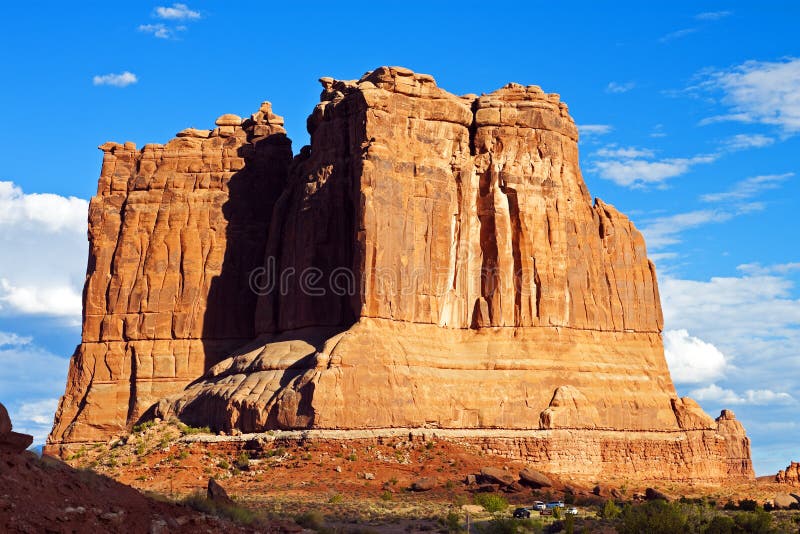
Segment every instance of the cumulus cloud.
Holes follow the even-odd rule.
[[[728,364],[725,355],[713,345],[691,335],[684,329],[664,331],[663,335],[665,354],[674,383],[690,384],[705,383],[715,380],[724,375]]]
[[[10,346],[17,346],[26,345],[33,341],[31,337],[24,336],[20,336],[14,333],[4,332],[0,331],[0,348]]]
[[[612,81],[607,85],[606,90],[607,93],[618,94],[625,93],[635,88],[636,83],[631,81],[627,82],[618,82]]]
[[[169,28],[165,25],[161,23],[155,24],[143,24],[138,26],[138,30],[141,32],[148,33],[152,34],[154,37],[162,39],[169,39],[173,37],[174,33],[173,29]]]
[[[187,4],[179,3],[175,3],[170,7],[160,6],[155,8],[154,14],[157,18],[169,20],[195,20],[201,18],[201,14],[197,11],[190,9]]]
[[[121,73],[112,73],[101,75],[95,75],[93,78],[93,85],[98,86],[108,85],[121,88],[138,82],[138,79],[136,75],[128,71],[125,71]]]
[[[82,286],[84,280],[88,245],[86,238],[88,202],[82,199],[51,194],[27,194],[11,182],[0,182],[0,246],[4,252],[0,257],[0,314],[7,316],[34,315],[61,317],[77,323],[80,319]]]
[[[0,390],[3,394],[3,401],[8,409],[15,431],[34,435],[34,443],[43,443],[53,423],[53,418],[57,405],[57,398],[53,395],[58,395],[63,392],[69,362],[68,358],[56,356],[32,343],[32,339],[11,333],[3,333],[7,339],[16,339],[21,341],[0,345]]]
[[[702,401],[713,402],[722,405],[746,405],[793,404],[797,401],[790,394],[783,392],[775,392],[769,389],[753,390],[752,389],[744,391],[741,395],[730,389],[722,388],[713,383],[708,386],[692,390],[690,394],[695,400]]]
[[[736,183],[731,190],[725,192],[705,194],[700,197],[702,201],[711,203],[716,202],[724,202],[745,200],[753,197],[766,190],[778,188],[785,181],[794,176],[794,173],[784,173],[751,177]]]
[[[672,158],[656,159],[654,151],[646,149],[608,147],[596,153],[591,169],[603,178],[625,187],[638,187],[661,184],[667,180],[687,173],[696,165],[711,163],[718,158],[717,154],[698,155],[688,158]]]
[[[721,94],[721,103],[728,108],[725,113],[706,118],[700,124],[707,124],[724,121],[734,121],[746,123],[755,123],[776,126],[786,135],[794,135],[800,131],[800,58],[789,58],[772,62],[751,60],[725,70],[712,70],[702,73],[700,83],[689,90],[700,90]]]

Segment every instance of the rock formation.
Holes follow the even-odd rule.
[[[14,432],[10,418],[4,405],[0,402],[0,453],[20,453],[26,450],[31,444],[33,440],[32,436],[25,434]]]
[[[796,462],[792,461],[786,468],[785,470],[779,470],[775,478],[775,482],[796,485],[800,485],[800,462]]]
[[[166,145],[149,144],[139,151],[132,143],[101,145],[104,156],[98,191],[89,206],[89,258],[84,296],[82,341],[71,360],[66,392],[59,406],[51,439],[54,443],[104,440],[135,423],[145,410],[164,396],[178,392],[234,349],[254,337],[253,316],[257,299],[248,286],[248,273],[262,263],[272,208],[286,181],[286,173],[293,154],[280,117],[273,114],[267,102],[247,121],[233,115],[221,115],[214,130],[185,129]]]
[[[654,266],[647,258],[643,236],[612,206],[591,198],[578,168],[577,130],[560,98],[537,87],[510,84],[490,94],[455,96],[436,86],[432,77],[395,67],[381,67],[352,82],[323,78],[321,100],[307,121],[312,143],[289,163],[288,143],[267,105],[247,122],[225,114],[214,131],[186,130],[163,147],[108,145],[100,185],[90,211],[91,256],[85,296],[84,341],[73,358],[69,381],[50,440],[51,448],[123,432],[152,405],[155,414],[221,430],[425,428],[520,431],[553,461],[544,471],[561,472],[578,457],[568,443],[596,443],[598,455],[613,449],[597,472],[635,473],[636,458],[670,457],[678,466],[670,478],[752,477],[747,438],[731,413],[714,422],[690,399],[678,399],[663,356],[661,311]],[[575,431],[581,439],[564,439]]]

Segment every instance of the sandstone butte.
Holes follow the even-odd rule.
[[[322,78],[321,100],[306,122],[312,141],[294,157],[281,119],[266,101],[250,118],[222,115],[213,130],[186,129],[164,145],[106,144],[98,191],[88,210],[90,251],[84,297],[82,342],[76,349],[47,449],[54,454],[125,433],[142,417],[173,417],[220,431],[262,432],[272,429],[438,429],[497,454],[529,460],[544,472],[573,475],[707,481],[753,477],[748,437],[731,411],[712,420],[691,398],[678,398],[663,355],[661,309],[655,271],[640,232],[610,204],[591,199],[578,165],[578,131],[559,95],[512,83],[488,94],[456,96],[438,87],[432,77],[397,67],[381,67],[352,82]]]

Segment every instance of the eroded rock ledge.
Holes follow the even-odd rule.
[[[535,437],[517,437],[503,447],[538,451],[560,465],[610,454],[607,464],[635,477],[636,461],[681,457],[666,478],[753,477],[748,442],[742,426],[727,412],[713,421],[692,399],[678,399],[663,356],[661,311],[655,271],[640,233],[614,206],[591,199],[578,167],[577,129],[558,95],[512,83],[490,94],[457,96],[437,87],[433,77],[397,67],[381,67],[352,82],[322,78],[322,97],[307,121],[312,143],[293,158],[281,121],[266,102],[249,120],[223,114],[214,130],[186,129],[164,146],[107,145],[99,190],[90,207],[91,252],[85,296],[84,339],[72,360],[68,385],[50,441],[51,450],[124,432],[147,411],[220,430],[433,428],[477,432],[498,429],[539,432]],[[270,288],[268,278],[291,272],[296,275]],[[299,275],[314,271],[314,291]],[[586,443],[586,456],[569,443]]]

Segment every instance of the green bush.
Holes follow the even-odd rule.
[[[755,500],[751,499],[744,499],[739,501],[738,505],[738,509],[744,511],[750,511],[750,512],[754,511],[758,508],[758,504]]]
[[[236,523],[247,525],[251,525],[257,521],[257,515],[248,509],[234,504],[225,504],[207,499],[203,494],[198,492],[184,499],[183,503],[188,506],[198,511],[228,519]]]
[[[765,534],[773,532],[772,525],[772,517],[769,513],[762,510],[735,514],[734,521],[740,532],[744,532],[750,534]]]
[[[380,498],[384,501],[389,501],[393,499],[393,494],[388,489],[381,494]]]
[[[440,523],[446,528],[448,532],[462,532],[461,523],[461,515],[454,511],[450,511],[445,517],[440,519]]]
[[[294,519],[297,524],[307,529],[316,530],[322,529],[324,525],[324,516],[318,511],[309,511],[298,515]]]
[[[331,497],[330,498],[328,502],[332,504],[338,504],[342,502],[343,502],[343,496],[340,494],[336,494]]]
[[[521,531],[519,522],[513,519],[498,518],[496,517],[485,524],[478,527],[477,529],[480,534],[516,534]]]
[[[475,504],[482,506],[486,510],[491,513],[497,513],[505,511],[508,507],[508,502],[501,496],[489,493],[479,493],[475,495],[474,500]]]
[[[212,432],[208,426],[200,427],[194,427],[180,423],[178,427],[182,435],[191,435],[203,433],[204,434],[209,434]]]
[[[607,500],[599,514],[603,518],[610,519],[614,519],[618,517],[622,511],[619,506],[617,506],[613,500]]]
[[[644,504],[632,506],[628,505],[622,511],[620,524],[616,527],[619,534],[637,534],[641,533],[656,534],[672,534],[686,531],[686,515],[676,506],[661,500],[655,500]]]
[[[249,470],[249,464],[250,456],[246,451],[242,451],[237,458],[234,463],[235,467],[240,470]]]
[[[716,516],[711,520],[703,531],[703,534],[733,534],[737,532],[737,528],[733,519],[729,516],[720,514]]]

